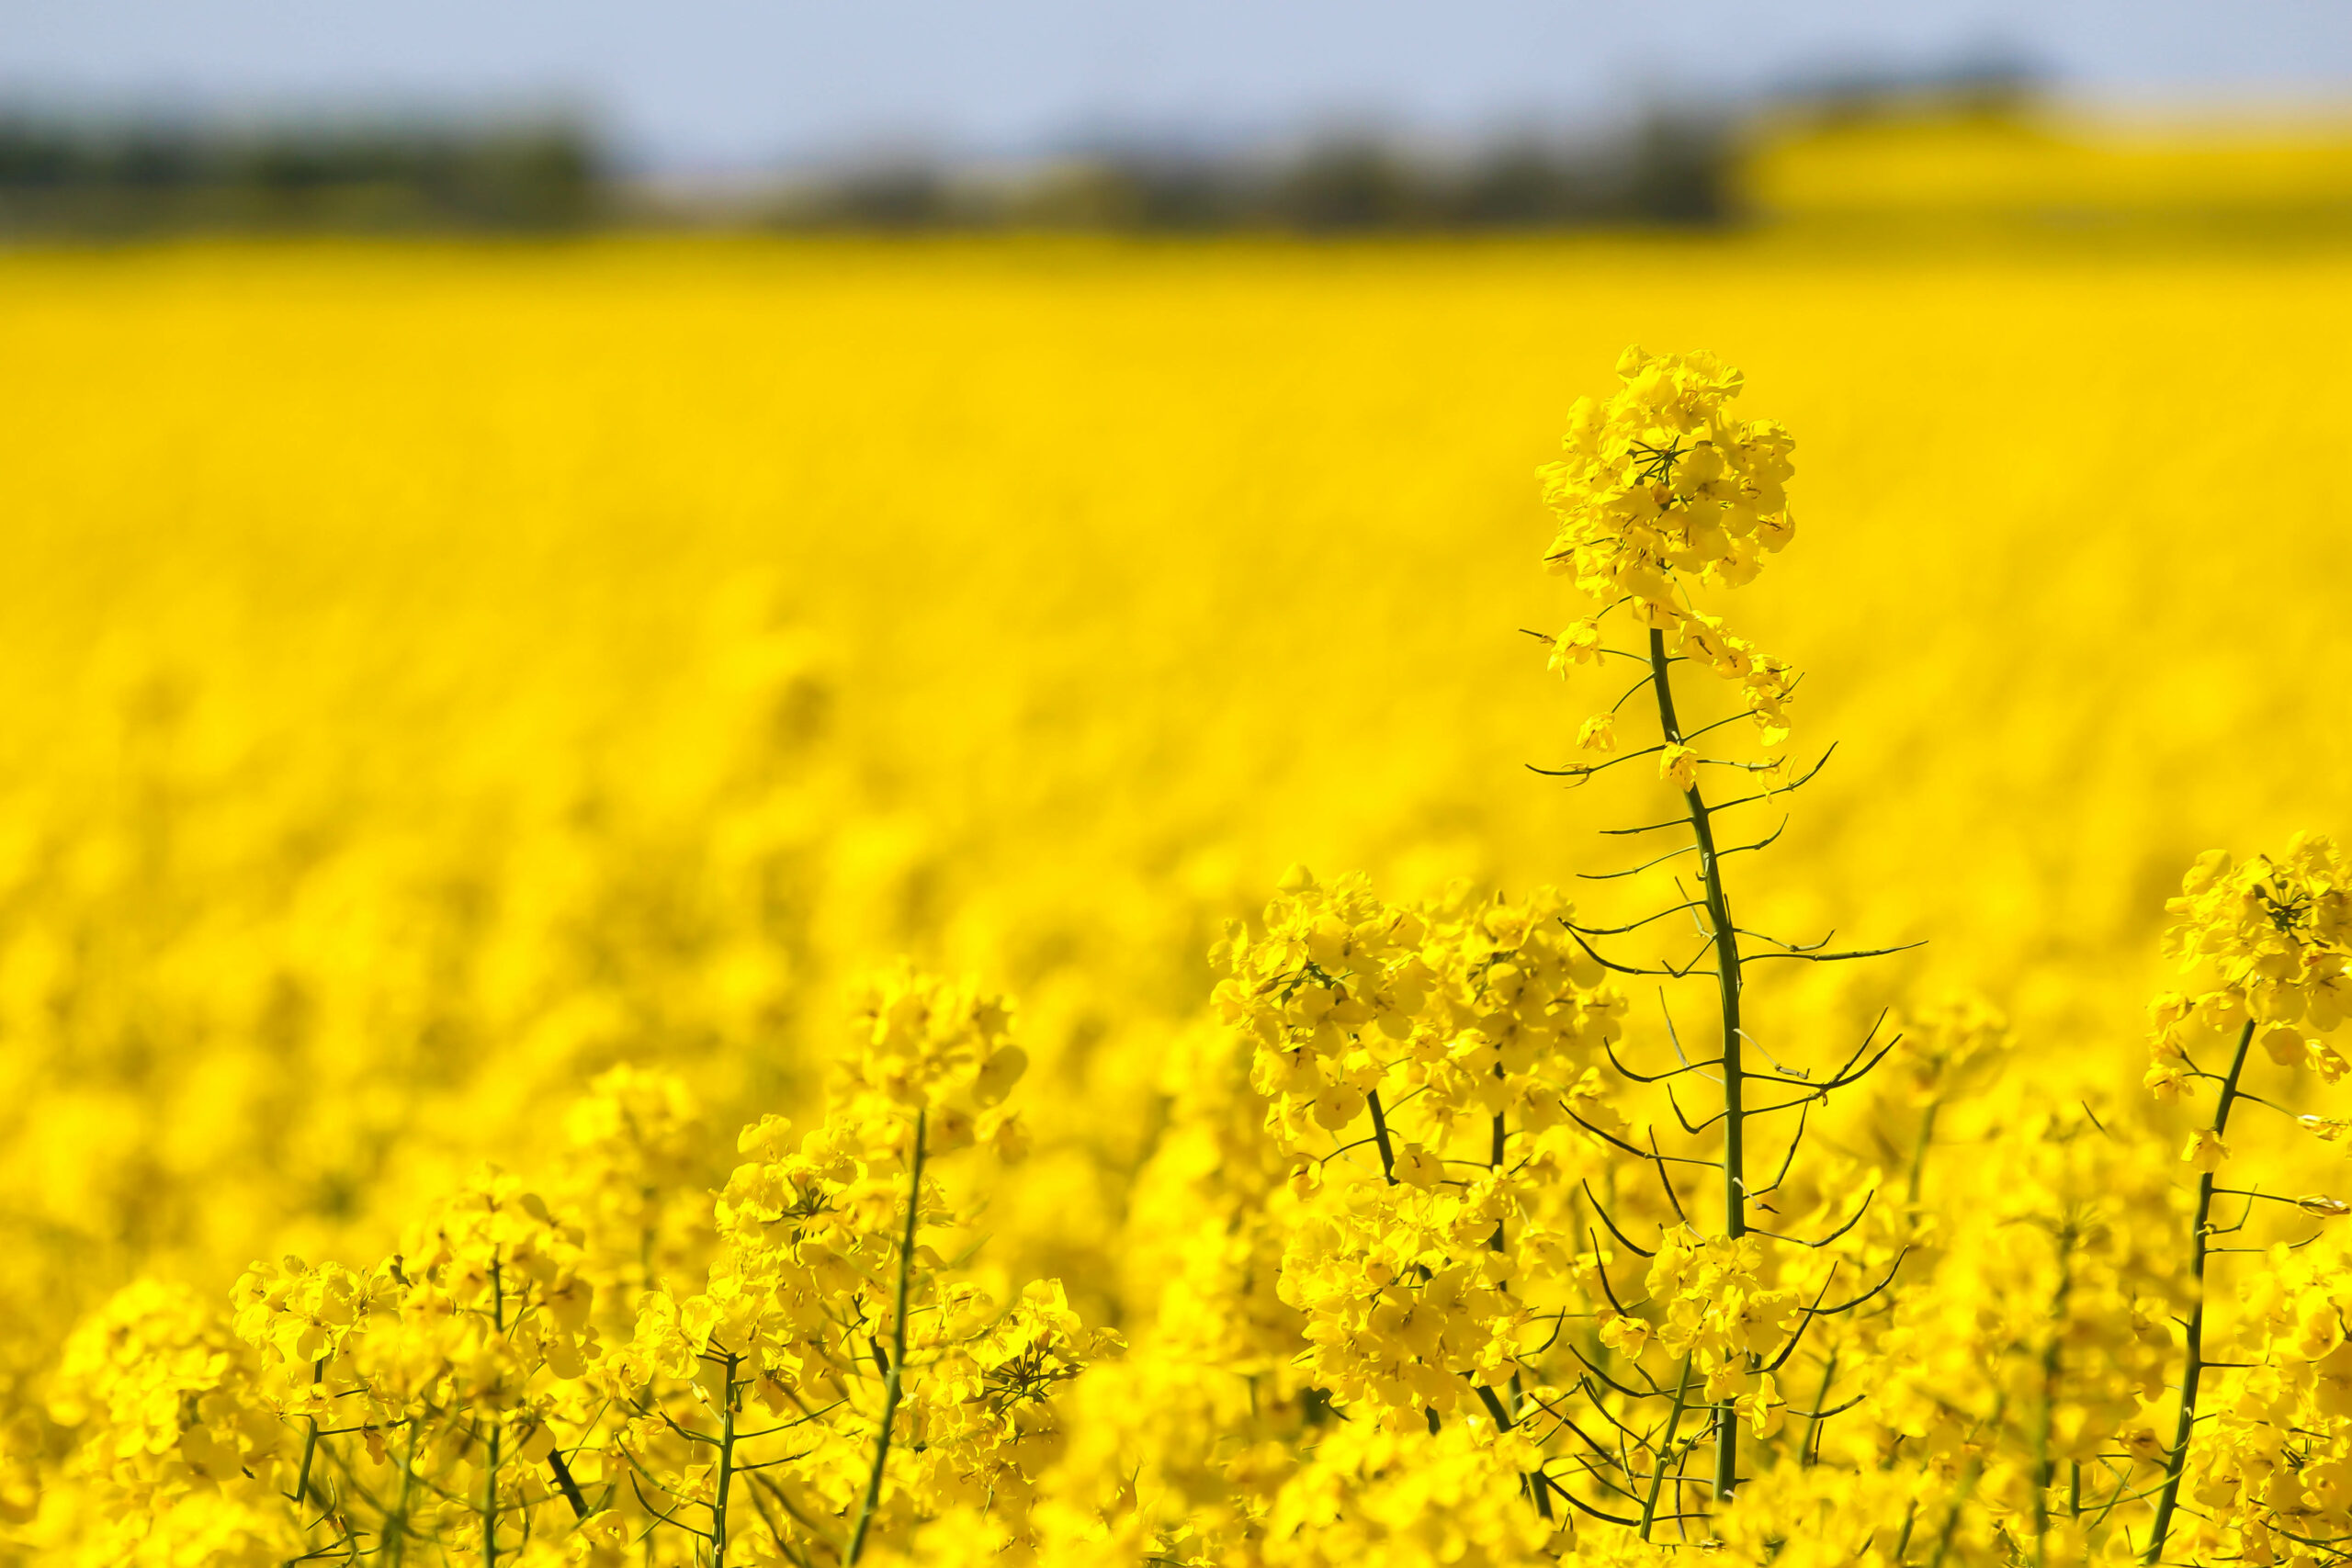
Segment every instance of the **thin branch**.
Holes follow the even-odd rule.
[[[1666,1073],[1656,1075],[1645,1075],[1627,1067],[1616,1055],[1611,1043],[1604,1039],[1604,1052],[1611,1061],[1613,1068],[1623,1077],[1631,1081],[1646,1084],[1663,1082],[1687,1074],[1702,1072],[1707,1065],[1686,1062],[1681,1066]]]
[[[1651,923],[1684,910],[1703,908],[1703,904],[1694,899],[1657,912],[1627,925],[1614,928],[1594,928],[1579,926],[1566,916],[1559,917],[1560,923],[1571,931],[1590,936],[1612,936],[1627,934]]]
[[[1843,1088],[1867,1077],[1904,1037],[1899,1034],[1891,1039],[1870,1061],[1858,1069],[1852,1068],[1850,1057],[1848,1067],[1831,1079],[1816,1084],[1805,1079],[1769,1075],[1750,1075],[1751,1078],[1790,1087],[1805,1088],[1811,1092],[1807,1098],[1818,1099],[1836,1089]]]
[[[1591,764],[1573,764],[1558,769],[1547,769],[1532,763],[1522,764],[1528,771],[1545,777],[1568,778],[1581,781],[1599,774],[1623,763],[1664,751],[1664,744],[1616,755],[1601,762]]]
[[[1835,928],[1813,943],[1796,943],[1744,927],[1736,928],[1739,934],[1770,943],[1789,952],[1804,953],[1817,952],[1826,947],[1835,934]]]
[[[1596,1271],[1600,1280],[1604,1294],[1614,1310],[1621,1315],[1627,1315],[1626,1310],[1617,1297],[1608,1275],[1605,1262],[1598,1245],[1597,1237],[1588,1226],[1588,1236],[1593,1247]]]
[[[636,1472],[632,1471],[629,1477],[631,1487],[640,1506],[649,1513],[687,1534],[705,1540],[710,1539],[707,1531],[686,1524],[673,1514],[657,1507],[647,1498],[639,1483]]]
[[[1877,1296],[1891,1285],[1910,1248],[1907,1246],[1899,1251],[1885,1278],[1870,1291],[1835,1308],[1818,1309],[1817,1315],[1836,1315],[1853,1310]]]
[[[1580,880],[1601,881],[1621,879],[1635,875],[1684,854],[1694,852],[1697,845],[1686,845],[1637,866],[1616,872],[1601,874],[1577,874]]]
[[[1641,1521],[1608,1513],[1577,1497],[1542,1471],[1533,1472],[1542,1483],[1547,1486],[1573,1506],[1596,1518],[1623,1527],[1636,1528]]]
[[[1598,1378],[1611,1389],[1630,1399],[1641,1400],[1652,1397],[1657,1391],[1647,1393],[1621,1383],[1596,1365],[1572,1344],[1567,1347],[1590,1375]],[[1551,1407],[1536,1395],[1530,1395],[1548,1411]],[[1647,1372],[1635,1362],[1635,1371],[1643,1371],[1645,1377]],[[1614,1416],[1608,1417],[1614,1422]],[[1594,1404],[1599,1407],[1597,1399]]]
[[[1603,1223],[1621,1244],[1643,1258],[1655,1258],[1655,1250],[1644,1248],[1627,1237],[1589,1187],[1589,1179],[1580,1179],[1580,1186]]]
[[[1679,1201],[1679,1195],[1672,1186],[1664,1158],[1657,1154],[1656,1134],[1653,1129],[1651,1139],[1655,1166],[1670,1204],[1676,1212],[1679,1220],[1687,1229],[1690,1225],[1690,1221]],[[1710,1163],[1694,1161],[1692,1163],[1706,1165]]]
[[[1677,1121],[1686,1134],[1696,1136],[1715,1121],[1720,1119],[1720,1113],[1713,1114],[1701,1123],[1693,1124],[1679,1105],[1679,1099],[1675,1096],[1672,1084],[1666,1085],[1666,1094]]]
[[[1670,1162],[1690,1165],[1707,1168],[1720,1168],[1718,1162],[1682,1156],[1668,1156],[1654,1149],[1645,1151],[1590,1123],[1562,1100],[1560,1104],[1573,1121],[1588,1132],[1618,1148],[1643,1159],[1657,1163]]]
[[[1815,1320],[1824,1314],[1819,1308],[1820,1301],[1826,1296],[1838,1270],[1839,1260],[1833,1259],[1814,1301],[1804,1311],[1798,1326],[1780,1353],[1763,1371],[1775,1373],[1792,1357]]]
[[[1717,856],[1718,860],[1741,852],[1759,851],[1770,846],[1781,838],[1792,819],[1792,814],[1784,814],[1781,824],[1763,839],[1749,843],[1738,845],[1719,851]]]
[[[1855,950],[1832,953],[1817,953],[1795,952],[1779,952],[1747,954],[1743,959],[1743,964],[1779,959],[1790,959],[1804,962],[1826,964],[1890,955],[1915,950],[1927,945],[1926,938],[1917,942],[1876,950]]]
[[[1630,966],[1614,962],[1596,951],[1583,935],[1573,928],[1569,928],[1572,938],[1591,958],[1605,968],[1618,973],[1635,976],[1652,976],[1674,978],[1683,977],[1682,974],[1670,969]]]
[[[1809,1106],[1800,1111],[1800,1120],[1791,1138],[1781,1165],[1770,1183],[1762,1189],[1751,1193],[1752,1197],[1759,1198],[1780,1189],[1792,1166],[1793,1157],[1804,1138],[1809,1114]]]

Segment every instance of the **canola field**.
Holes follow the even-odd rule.
[[[2331,1029],[2346,945],[2340,863],[2296,831],[2349,832],[2351,253],[2037,242],[1838,247],[1770,239],[1420,243],[612,241],[569,246],[201,246],[0,256],[0,1548],[24,1562],[1519,1564],[1718,1555],[1744,1563],[2337,1561],[2352,1550],[2352,1275],[2330,1222],[2349,1196]],[[1715,919],[1687,860],[1593,883],[1678,846],[1688,773],[1637,756],[1579,784],[1579,726],[1632,682],[1618,751],[1657,744],[1639,598],[1604,626],[1631,662],[1552,668],[1551,640],[1595,606],[1544,561],[1559,524],[1538,485],[1579,397],[1611,398],[1625,344],[1720,355],[1746,386],[1693,369],[1595,460],[1616,547],[1671,553],[1683,440],[1734,446],[1733,413],[1792,435],[1792,536],[1736,592],[1702,548],[1657,570],[1794,671],[1788,768],[1727,834],[1778,841],[1718,863],[1741,930],[1888,957],[1758,965],[1741,998],[1751,1107],[1804,1099],[1804,1134],[1756,1112],[1736,1222],[1724,1194]],[[1737,711],[1722,682],[1681,670],[1685,728]]]

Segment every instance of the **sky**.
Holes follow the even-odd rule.
[[[2061,88],[2102,98],[2195,103],[2352,101],[2352,0],[1679,0],[1672,6],[1593,0],[0,0],[0,99],[240,114],[563,105],[592,118],[624,161],[647,169],[721,170],[812,161],[894,146],[978,156],[1027,153],[1123,133],[1256,138],[1341,121],[1472,135],[1510,122],[1601,120],[1665,96],[1731,99],[1826,73],[1918,72],[1998,56],[2032,62]]]

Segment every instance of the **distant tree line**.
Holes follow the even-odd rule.
[[[909,162],[839,173],[793,188],[768,211],[769,220],[788,226],[900,229],[1004,226],[1171,231],[1251,229],[1324,232],[1717,224],[1733,216],[1730,126],[1717,121],[1658,117],[1621,136],[1586,141],[1529,139],[1495,142],[1467,155],[1438,156],[1364,137],[1321,141],[1286,157],[1120,148],[1075,157],[1017,179],[977,179],[944,166]]]
[[[1729,122],[1660,115],[1613,136],[1502,141],[1443,155],[1370,137],[1322,139],[1283,154],[1119,146],[991,175],[942,161],[848,165],[697,208],[665,204],[619,183],[587,130],[563,121],[517,125],[283,125],[252,130],[0,113],[0,235],[125,235],[179,231],[574,230],[596,224],[682,220],[803,229],[1027,228],[1163,231],[1250,230],[1327,232],[1716,224],[1731,217]]]
[[[184,229],[365,231],[467,228],[559,231],[586,224],[600,211],[601,161],[586,130],[563,122],[491,126],[292,125],[243,129],[0,114],[0,232],[121,235]]]

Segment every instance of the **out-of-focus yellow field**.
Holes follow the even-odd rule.
[[[1951,223],[1957,220],[2267,223],[2276,238],[2325,224],[2337,231],[2352,202],[2352,133],[2340,115],[2269,116],[2263,121],[2186,121],[2017,106],[1928,102],[1880,105],[1873,112],[1770,118],[1753,132],[1736,178],[1748,205],[1786,220]]]
[[[1748,372],[1744,405],[1796,433],[1798,540],[1740,604],[1743,628],[1800,667],[1799,744],[1840,743],[1779,848],[1736,863],[1746,914],[1791,934],[1930,942],[1917,954],[1789,980],[1774,1049],[1825,1055],[1879,1002],[1974,988],[2010,1011],[2035,1072],[2136,1083],[2162,900],[2199,849],[2274,845],[2294,826],[2352,829],[2346,429],[2352,424],[2352,256],[2334,251],[1837,250],[1766,240],[1417,244],[614,242],[570,247],[216,247],[0,257],[0,1322],[12,1377],[35,1378],[76,1314],[141,1270],[221,1291],[254,1256],[379,1257],[415,1202],[485,1156],[525,1169],[555,1156],[566,1104],[615,1061],[676,1067],[723,1130],[808,1096],[851,979],[905,952],[1019,998],[1038,1150],[993,1210],[1007,1263],[1063,1273],[1094,1322],[1122,1311],[1109,1238],[1151,1134],[1163,1053],[1203,1017],[1216,926],[1261,904],[1287,863],[1365,870],[1399,898],[1469,875],[1515,889],[1627,863],[1597,828],[1669,813],[1654,778],[1568,791],[1521,768],[1561,761],[1594,693],[1564,694],[1533,640],[1576,613],[1536,559],[1549,535],[1531,474],[1625,343],[1713,349]]]

